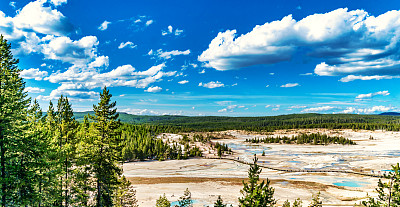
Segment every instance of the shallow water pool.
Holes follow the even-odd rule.
[[[333,185],[347,187],[362,187],[367,184],[368,184],[368,183],[360,181],[343,181],[339,182],[333,183]]]

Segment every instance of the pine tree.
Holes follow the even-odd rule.
[[[93,137],[91,126],[89,122],[88,116],[84,116],[84,120],[82,124],[81,123],[77,132],[77,137],[78,141],[76,145],[76,155],[75,159],[76,159],[75,167],[73,170],[74,180],[74,184],[72,188],[72,193],[74,196],[72,203],[79,206],[89,206],[90,193],[94,191],[91,172],[92,169],[90,164],[90,152],[91,152],[90,148],[92,145],[88,144]]]
[[[301,202],[300,198],[298,198],[293,202],[292,207],[301,207],[302,201]],[[289,201],[287,200],[283,203],[282,207],[289,207],[291,206]]]
[[[57,125],[56,143],[58,146],[58,157],[59,171],[62,177],[59,179],[61,180],[60,187],[64,194],[60,196],[63,200],[64,206],[70,206],[70,199],[74,197],[71,193],[73,186],[70,184],[73,183],[73,176],[72,169],[76,161],[75,158],[76,145],[77,141],[76,135],[78,124],[75,120],[71,104],[69,102],[68,98],[61,95],[58,101],[57,110],[55,118]]]
[[[22,193],[30,196],[33,191],[30,180],[18,180],[21,179],[26,179],[31,176],[36,172],[29,172],[30,175],[24,174],[29,171],[25,163],[31,161],[25,159],[23,152],[30,145],[29,141],[29,137],[26,136],[27,124],[26,120],[30,101],[24,91],[25,87],[23,80],[19,75],[20,70],[17,66],[19,61],[13,58],[11,51],[11,46],[0,34],[0,177],[0,198],[1,206],[11,206],[20,205],[30,198],[22,198],[17,193]]]
[[[184,195],[179,198],[178,203],[179,207],[191,207],[193,206],[193,202],[191,198],[191,193],[187,187],[185,191],[184,190]]]
[[[166,198],[165,193],[164,195],[159,197],[160,198],[156,200],[156,207],[170,207],[171,205],[170,201]]]
[[[28,150],[31,151],[31,161],[29,166],[30,170],[36,171],[36,175],[30,178],[31,182],[35,182],[35,186],[37,193],[36,198],[30,200],[36,200],[33,205],[43,206],[50,205],[53,201],[53,195],[52,188],[53,182],[55,178],[52,173],[52,166],[50,161],[49,163],[49,141],[47,137],[46,128],[46,122],[41,109],[36,99],[35,99],[29,110],[28,122],[29,124],[28,130],[28,134],[30,145]],[[25,155],[29,155],[27,152]]]
[[[291,206],[289,201],[287,200],[283,203],[282,207],[290,207]]]
[[[61,181],[60,177],[62,176],[61,168],[60,155],[60,150],[58,138],[59,133],[58,130],[58,124],[55,110],[52,102],[50,100],[49,105],[45,118],[44,130],[46,142],[49,143],[48,149],[46,153],[47,161],[46,159],[48,168],[45,173],[46,181],[46,186],[43,190],[43,196],[45,199],[44,206],[61,206],[62,201],[63,199]]]
[[[214,202],[214,207],[226,207],[227,205],[222,203],[224,202],[223,201],[220,195],[219,195],[215,203]]]
[[[120,132],[118,129],[121,125],[119,119],[117,122],[118,116],[116,107],[116,102],[111,102],[111,95],[105,86],[103,90],[100,94],[100,101],[98,105],[93,105],[94,116],[89,116],[93,121],[95,135],[92,142],[91,163],[93,167],[93,173],[95,174],[96,186],[96,206],[100,207],[113,205],[112,200],[113,202],[114,191],[117,189],[120,182],[119,178],[122,172],[118,162],[122,161],[122,155],[121,157],[122,148],[121,144],[122,142]]]
[[[245,197],[239,199],[240,206],[247,207],[265,207],[274,206],[276,203],[275,199],[273,198],[274,190],[270,185],[270,180],[268,179],[259,183],[259,176],[262,170],[257,164],[258,159],[254,154],[253,164],[251,164],[248,173],[249,183],[242,182],[244,186],[240,193]]]
[[[364,206],[372,207],[379,206],[400,206],[400,167],[398,162],[397,164],[392,166],[392,172],[383,176],[390,181],[386,183],[384,183],[380,178],[378,182],[378,188],[377,186],[376,190],[378,194],[378,198],[368,198],[370,199],[361,203]]]
[[[320,199],[320,192],[316,193],[318,194],[312,196],[312,200],[309,206],[307,207],[322,207],[322,201]]]
[[[115,200],[114,202],[116,207],[138,207],[138,202],[136,198],[136,191],[128,180],[127,180],[124,175],[121,179],[121,183],[118,188],[116,192]]]
[[[302,205],[302,200],[301,202],[300,198],[297,198],[293,203],[292,207],[301,207]]]

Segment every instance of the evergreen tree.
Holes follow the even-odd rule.
[[[300,198],[298,198],[293,202],[292,207],[301,207],[302,201],[301,202]],[[290,207],[291,205],[289,201],[287,200],[283,203],[282,207]]]
[[[36,99],[35,99],[29,111],[28,120],[27,118],[29,124],[27,137],[30,137],[29,151],[32,150],[30,154],[31,156],[31,161],[29,165],[30,170],[36,171],[36,175],[30,178],[30,182],[35,182],[35,187],[37,192],[36,199],[31,196],[31,201],[35,200],[34,205],[42,206],[46,206],[51,205],[54,199],[52,188],[53,183],[55,179],[52,172],[52,166],[50,161],[49,163],[49,141],[47,137],[46,128],[46,122],[41,109]],[[29,156],[29,153],[24,152],[25,156]]]
[[[74,180],[74,184],[72,188],[72,193],[74,196],[72,204],[73,203],[79,206],[89,206],[90,193],[94,191],[93,184],[93,176],[91,175],[90,154],[90,149],[91,145],[87,145],[86,143],[90,143],[93,138],[92,130],[88,118],[88,116],[84,116],[84,119],[83,123],[79,125],[79,129],[77,132],[77,136],[78,142],[76,145],[76,158],[75,156],[76,161],[75,166],[73,170]]]
[[[156,207],[170,207],[171,205],[170,201],[166,198],[165,193],[164,195],[159,197],[160,198],[156,200]]]
[[[61,175],[60,180],[60,188],[63,194],[59,197],[63,199],[58,202],[62,202],[66,207],[70,205],[70,201],[74,195],[70,195],[73,187],[72,185],[74,178],[72,169],[76,161],[75,157],[76,147],[77,140],[76,135],[78,124],[75,120],[71,104],[69,102],[68,98],[61,95],[58,101],[57,107],[57,111],[55,115],[57,133],[55,137],[56,138],[55,142],[58,146],[57,157],[58,165],[58,169]]]
[[[116,192],[115,201],[115,206],[118,207],[138,207],[138,202],[136,198],[136,191],[128,180],[123,176],[121,179],[121,183],[119,186],[119,187]]]
[[[179,207],[191,207],[193,206],[193,202],[191,198],[191,193],[187,187],[185,191],[184,190],[184,195],[179,198],[178,203]]]
[[[291,206],[289,201],[287,200],[283,203],[282,207],[290,207]]]
[[[364,206],[372,207],[381,206],[388,206],[388,207],[392,206],[396,207],[400,206],[400,167],[398,162],[397,164],[392,166],[392,172],[384,176],[384,177],[390,181],[384,184],[380,178],[378,182],[378,188],[377,186],[376,190],[378,194],[378,198],[374,199],[375,198],[368,198],[370,199],[361,203]]]
[[[240,206],[247,207],[265,207],[274,206],[276,203],[275,199],[273,198],[274,190],[270,185],[270,180],[268,179],[259,183],[259,176],[262,170],[257,164],[258,158],[254,154],[253,164],[251,164],[248,173],[249,183],[242,182],[244,186],[240,193],[245,197],[239,199]]]
[[[61,206],[63,198],[62,191],[62,178],[61,165],[62,161],[60,157],[60,148],[58,138],[59,135],[58,124],[55,110],[52,102],[50,100],[49,105],[45,118],[44,130],[46,142],[49,143],[47,152],[46,153],[47,160],[46,160],[48,168],[45,173],[46,177],[46,186],[43,190],[43,197],[46,198],[43,204],[46,206]]]
[[[120,179],[119,178],[122,172],[118,162],[122,161],[121,153],[122,149],[121,143],[122,143],[120,132],[118,129],[120,126],[120,120],[117,121],[118,117],[116,106],[116,102],[111,102],[111,95],[105,86],[100,96],[100,101],[98,105],[93,105],[94,116],[89,116],[93,120],[94,130],[94,137],[91,144],[92,146],[91,158],[90,162],[93,167],[93,172],[95,176],[96,184],[96,206],[100,207],[105,206],[112,206],[112,204],[114,193],[120,183]]]
[[[223,201],[220,195],[219,195],[215,203],[214,202],[214,207],[226,207],[227,205],[222,203],[224,202]]]
[[[309,206],[307,207],[322,207],[322,202],[320,198],[320,192],[318,192],[318,193],[312,196],[312,200]]]
[[[297,198],[293,203],[292,207],[301,207],[302,205],[302,200],[301,202],[300,198]]]
[[[32,181],[27,180],[35,176],[35,172],[28,169],[29,162],[32,154],[25,156],[24,152],[29,149],[30,141],[32,137],[26,136],[28,107],[30,101],[24,91],[25,87],[23,80],[19,75],[20,70],[17,66],[19,61],[13,58],[11,51],[11,46],[0,34],[0,177],[0,200],[1,206],[10,206],[27,205],[27,200],[32,199],[35,190],[32,185]],[[32,153],[36,150],[32,146]],[[21,197],[25,195],[28,197]]]

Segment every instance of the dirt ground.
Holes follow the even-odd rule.
[[[332,145],[324,146],[269,144],[250,145],[243,141],[247,138],[261,137],[266,136],[240,131],[228,131],[220,133],[228,135],[227,139],[212,140],[228,144],[235,154],[225,156],[250,162],[253,154],[257,154],[260,165],[282,169],[301,170],[339,170],[360,172],[378,175],[388,172],[393,164],[400,162],[399,156],[400,132],[336,130],[314,129],[312,130],[286,130],[274,132],[274,136],[316,132],[325,133],[332,135],[339,135],[356,141],[357,145]],[[229,160],[205,159],[190,159],[188,160],[181,160],[134,162],[124,164],[124,174],[134,185],[137,191],[137,197],[140,206],[154,206],[157,198],[165,193],[169,201],[173,202],[178,200],[186,188],[191,191],[195,206],[211,206],[220,194],[225,202],[238,206],[238,197],[241,197],[242,180],[246,180],[247,176],[248,165]],[[324,205],[335,206],[351,206],[366,198],[367,193],[374,196],[378,178],[335,172],[310,173],[304,172],[286,172],[267,169],[262,170],[261,179],[271,179],[271,184],[275,189],[275,196],[280,206],[286,199],[292,202],[297,198],[303,199],[303,206],[308,205],[313,194],[320,192]],[[262,151],[266,152],[265,156],[261,156]],[[178,135],[167,135],[173,137],[178,137]]]

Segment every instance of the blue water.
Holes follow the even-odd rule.
[[[267,147],[265,147],[258,145],[252,145],[231,143],[227,143],[227,146],[233,150],[242,150],[249,154],[262,154],[264,151],[266,155],[271,148]]]
[[[332,184],[338,186],[351,187],[361,187],[369,183],[358,181],[341,181],[343,182],[337,182]]]
[[[178,201],[175,201],[171,202],[171,205],[172,207],[176,205],[179,205],[179,202]],[[194,200],[192,200],[192,204],[198,203],[200,201]]]

